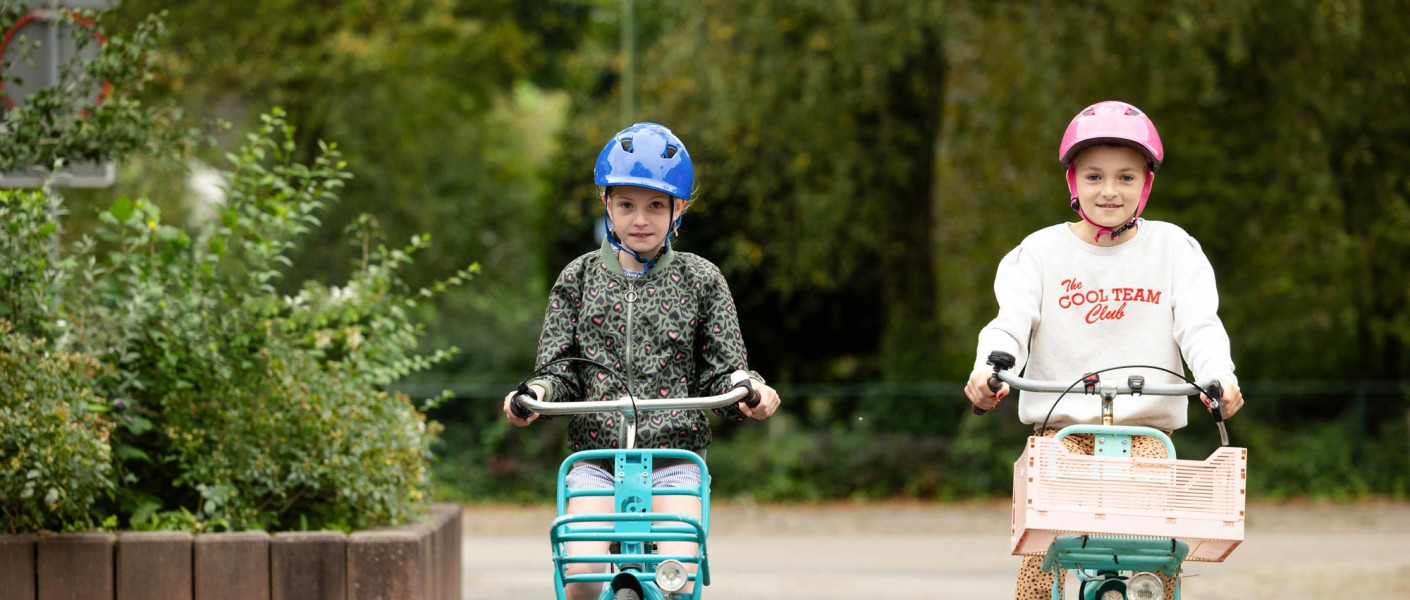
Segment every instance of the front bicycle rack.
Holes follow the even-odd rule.
[[[703,459],[694,452],[670,449],[631,449],[627,450],[590,450],[574,453],[563,462],[558,475],[557,517],[551,526],[550,537],[553,552],[558,598],[564,598],[564,586],[571,583],[611,582],[624,573],[631,573],[643,588],[653,587],[656,568],[664,561],[673,559],[685,564],[698,564],[697,572],[687,577],[696,584],[692,593],[680,597],[694,600],[700,597],[702,587],[710,583],[706,546],[709,528],[709,474]],[[699,487],[652,488],[652,465],[659,459],[694,462],[702,473]],[[611,472],[615,482],[614,488],[566,488],[567,473],[576,462],[611,460],[615,468]],[[652,497],[666,495],[695,496],[702,502],[700,519],[685,514],[652,512]],[[615,512],[566,514],[567,499],[582,496],[613,496]],[[620,553],[567,555],[566,543],[579,541],[608,542],[620,547]],[[667,555],[650,552],[647,545],[673,541],[698,543],[695,555]],[[573,563],[607,563],[616,567],[604,573],[565,575],[566,566]]]

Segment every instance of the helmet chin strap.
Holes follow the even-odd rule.
[[[1130,220],[1119,227],[1114,229],[1109,227],[1098,224],[1090,219],[1081,208],[1079,200],[1075,197],[1070,200],[1070,207],[1081,216],[1083,220],[1097,228],[1097,232],[1094,238],[1094,242],[1098,242],[1104,234],[1108,234],[1113,241],[1122,234],[1135,227],[1138,217],[1134,215]]]
[[[647,258],[624,244],[616,233],[612,218],[607,208],[607,192],[604,190],[603,197],[604,211],[605,215],[604,222],[605,235],[610,244],[619,251],[628,253],[636,260],[644,265],[643,274],[647,273],[650,269],[670,248],[670,239],[682,221],[674,214],[674,201],[670,202],[671,224],[664,239],[662,248],[652,258]]]
[[[1136,211],[1128,221],[1115,229],[1101,225],[1091,220],[1082,209],[1076,191],[1076,175],[1075,166],[1069,166],[1067,173],[1068,184],[1071,193],[1070,206],[1073,211],[1079,214],[1083,220],[1097,228],[1097,233],[1094,237],[1094,242],[1098,242],[1103,235],[1107,234],[1113,240],[1135,227],[1147,201],[1153,182],[1154,174],[1153,170],[1148,170],[1138,206]]]

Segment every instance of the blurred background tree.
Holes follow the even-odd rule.
[[[540,250],[529,233],[540,226],[538,208],[546,190],[536,175],[556,154],[553,137],[562,120],[564,96],[551,88],[564,75],[554,56],[571,50],[586,8],[570,2],[531,4],[505,0],[468,3],[440,0],[324,2],[174,3],[151,0],[126,0],[115,16],[128,21],[164,9],[172,36],[162,60],[167,79],[155,83],[153,96],[174,96],[197,117],[226,119],[237,124],[232,136],[249,127],[258,112],[278,104],[297,125],[300,149],[316,148],[316,140],[336,140],[350,163],[362,165],[348,185],[338,212],[321,216],[326,221],[297,255],[288,282],[309,277],[331,281],[349,270],[361,251],[338,241],[357,214],[373,213],[395,244],[418,232],[429,232],[434,242],[411,283],[418,286],[437,278],[431,273],[452,273],[469,259],[497,265],[474,289],[441,302],[429,344],[475,347],[444,368],[457,377],[498,381],[534,351],[498,340],[535,338],[541,314]]]
[[[1070,218],[1055,149],[1063,127],[1078,109],[1100,99],[1121,98],[1144,108],[1159,126],[1169,154],[1145,216],[1180,224],[1200,240],[1220,279],[1222,310],[1250,405],[1232,427],[1266,477],[1254,481],[1263,494],[1333,496],[1410,493],[1409,296],[1403,265],[1410,263],[1410,35],[1406,15],[1389,3],[1330,0],[994,2],[634,0],[632,57],[622,52],[623,4],[612,0],[189,3],[125,0],[112,19],[131,24],[164,7],[173,36],[161,56],[170,76],[149,86],[153,99],[174,97],[195,116],[231,120],[238,136],[272,103],[286,107],[306,149],[317,139],[335,140],[358,170],[343,194],[343,206],[297,256],[297,277],[341,279],[358,252],[330,241],[355,214],[374,213],[394,241],[427,230],[435,242],[416,276],[429,281],[473,260],[485,268],[478,280],[429,308],[430,344],[459,346],[463,353],[417,383],[453,386],[460,398],[435,414],[447,424],[440,474],[448,496],[542,498],[550,467],[564,453],[558,426],[511,432],[499,416],[499,397],[529,371],[548,285],[568,259],[592,249],[599,208],[589,171],[603,140],[623,126],[623,94],[631,93],[634,119],[665,123],[690,144],[703,196],[685,220],[680,247],[720,263],[735,290],[753,363],[787,395],[784,418],[766,427],[720,425],[721,493],[742,493],[742,473],[785,480],[755,495],[777,498],[900,495],[931,497],[1006,493],[1006,470],[1024,434],[1011,406],[986,419],[970,418],[958,382],[971,368],[976,333],[996,310],[990,285],[999,258],[1032,230]],[[186,172],[128,165],[120,187],[187,186]],[[1197,416],[1179,438],[1193,456],[1214,443]],[[896,477],[854,482],[846,474],[867,469],[896,470]],[[884,443],[893,454],[857,452]]]

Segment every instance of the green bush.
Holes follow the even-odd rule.
[[[431,444],[439,430],[404,395],[387,393],[388,384],[448,357],[453,350],[419,353],[422,326],[413,320],[420,303],[469,278],[475,266],[426,289],[410,290],[401,274],[430,242],[420,235],[401,248],[387,247],[371,217],[360,218],[348,234],[363,256],[347,282],[340,286],[305,281],[296,296],[281,294],[275,286],[289,265],[288,255],[349,176],[335,146],[323,144],[310,166],[295,162],[294,130],[277,108],[230,158],[225,200],[211,223],[189,230],[165,223],[157,206],[148,200],[119,198],[102,213],[96,239],[82,239],[66,254],[50,241],[57,229],[56,198],[37,193],[5,194],[3,207],[19,226],[6,228],[0,247],[10,250],[0,304],[37,330],[55,332],[54,343],[30,342],[30,355],[47,351],[78,352],[103,365],[49,376],[54,389],[98,390],[116,409],[111,441],[116,488],[109,501],[81,491],[112,484],[107,470],[41,472],[40,490],[52,484],[66,503],[60,519],[77,524],[99,521],[114,527],[216,529],[356,528],[405,520],[424,510],[430,499]],[[79,452],[70,439],[7,436],[6,444],[24,444],[24,457]],[[107,452],[108,431],[76,411],[51,408],[100,434]],[[44,382],[44,366],[16,372],[17,385],[37,386]],[[35,397],[62,397],[44,387]]]
[[[204,230],[189,232],[163,223],[155,204],[119,198],[106,212],[98,235],[110,249],[80,274],[70,302],[86,311],[70,336],[71,343],[115,365],[115,375],[103,384],[153,425],[124,427],[115,438],[127,484],[118,512],[133,526],[145,526],[150,519],[193,520],[197,527],[286,529],[304,527],[354,528],[402,520],[424,509],[430,497],[429,448],[437,429],[403,397],[383,391],[390,382],[445,358],[449,350],[423,356],[416,352],[422,327],[412,321],[418,302],[468,278],[464,271],[430,289],[408,290],[399,273],[429,241],[416,236],[406,248],[392,249],[379,241],[375,223],[364,217],[352,234],[365,253],[349,281],[339,288],[307,281],[297,296],[280,295],[274,285],[289,265],[287,255],[349,176],[335,146],[324,145],[310,167],[295,162],[294,130],[276,109],[230,158],[226,198],[218,219]]]
[[[0,318],[8,321],[11,330],[27,335],[43,337],[45,333],[55,331],[55,290],[63,283],[62,278],[72,263],[56,264],[50,252],[58,227],[56,220],[60,208],[44,194],[22,190],[2,190],[0,194],[0,219],[4,228],[0,235]]]
[[[836,427],[821,431],[798,428],[791,422],[770,432],[758,427],[741,427],[734,435],[711,445],[708,456],[714,480],[714,492],[721,497],[745,497],[765,501],[813,501],[835,499],[869,500],[892,498],[944,500],[990,496],[1011,486],[1012,459],[990,447],[993,437],[961,436],[957,438],[890,433],[859,426],[850,428]],[[788,415],[777,415],[773,418],[788,420]]]
[[[82,529],[94,525],[89,508],[112,488],[109,440],[112,424],[102,416],[107,408],[90,387],[98,363],[88,357],[71,353],[49,353],[46,341],[16,333],[8,321],[0,321],[0,397],[0,520],[0,530],[12,533],[24,531]]]
[[[758,501],[874,500],[892,498],[942,500],[999,497],[1011,491],[1013,462],[1022,451],[1027,428],[1013,419],[964,419],[959,436],[901,434],[879,431],[871,425],[816,427],[786,413],[778,413],[766,423],[714,421],[715,437],[706,454],[712,477],[712,493],[719,498],[747,498]],[[495,411],[485,411],[482,403],[478,413],[454,414],[461,407],[445,406],[437,415],[460,426],[447,426],[443,459],[436,465],[440,497],[456,500],[542,502],[553,497],[556,472],[566,454],[563,441],[567,420],[553,421],[524,430],[514,429]]]
[[[468,278],[468,269],[423,289],[410,289],[403,274],[430,241],[418,235],[403,246],[388,246],[371,217],[359,218],[347,234],[361,252],[353,274],[341,285],[282,282],[292,265],[290,257],[350,176],[335,146],[322,144],[300,161],[293,128],[276,108],[228,159],[223,201],[209,207],[216,217],[196,226],[176,226],[163,219],[158,202],[120,197],[103,208],[95,234],[63,247],[64,198],[54,192],[0,192],[0,319],[4,319],[4,419],[0,421],[3,509],[10,531],[90,526],[209,529],[334,527],[347,529],[403,520],[424,509],[430,497],[431,444],[439,430],[405,396],[385,392],[389,383],[448,358],[450,350],[421,354],[422,326],[414,321],[422,302]],[[156,77],[157,47],[167,31],[159,14],[144,19],[126,34],[107,35],[101,13],[61,11],[60,20],[91,19],[106,41],[91,60],[63,67],[59,84],[27,96],[19,107],[4,109],[0,172],[24,167],[56,168],[70,161],[121,161],[141,151],[159,160],[185,158],[201,133],[183,128],[181,114],[170,102],[154,105],[140,100],[144,86]],[[27,9],[0,7],[0,31],[10,31]],[[74,26],[76,44],[90,44],[94,31]],[[100,80],[109,86],[98,103],[90,92]],[[17,41],[16,53],[36,49]]]
[[[178,391],[166,399],[165,410],[170,446],[168,458],[183,468],[175,483],[198,490],[202,502],[198,515],[233,527],[275,530],[313,527],[342,529],[409,520],[425,507],[430,479],[428,445],[435,431],[405,398],[376,391],[339,364],[321,365],[307,353],[265,350],[264,372],[248,374],[242,381],[200,393]]]
[[[1279,499],[1310,497],[1342,501],[1354,501],[1383,496],[1405,498],[1407,489],[1406,428],[1403,422],[1389,421],[1384,437],[1399,443],[1376,443],[1363,431],[1358,431],[1358,415],[1348,414],[1324,422],[1304,425],[1295,436],[1275,427],[1243,427],[1241,431],[1242,443],[1250,449],[1249,493]]]

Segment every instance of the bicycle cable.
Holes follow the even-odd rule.
[[[529,379],[541,374],[546,374],[546,369],[557,364],[572,362],[583,362],[600,368],[614,378],[622,387],[627,392],[627,396],[631,401],[633,413],[637,413],[636,397],[631,392],[629,384],[617,371],[602,363],[580,357],[562,357],[548,362],[533,370],[529,378],[520,383],[520,388],[526,390]],[[540,400],[547,401],[547,397]],[[623,426],[627,426],[624,421]]]
[[[1063,392],[1058,397],[1053,403],[1045,417],[1040,432],[1046,430],[1051,415],[1060,401],[1077,386],[1082,383],[1090,376],[1120,369],[1153,369],[1173,375],[1192,385],[1199,394],[1205,393],[1196,382],[1183,374],[1162,367],[1151,365],[1141,365],[1137,364],[1111,367],[1087,373],[1073,383]]]

